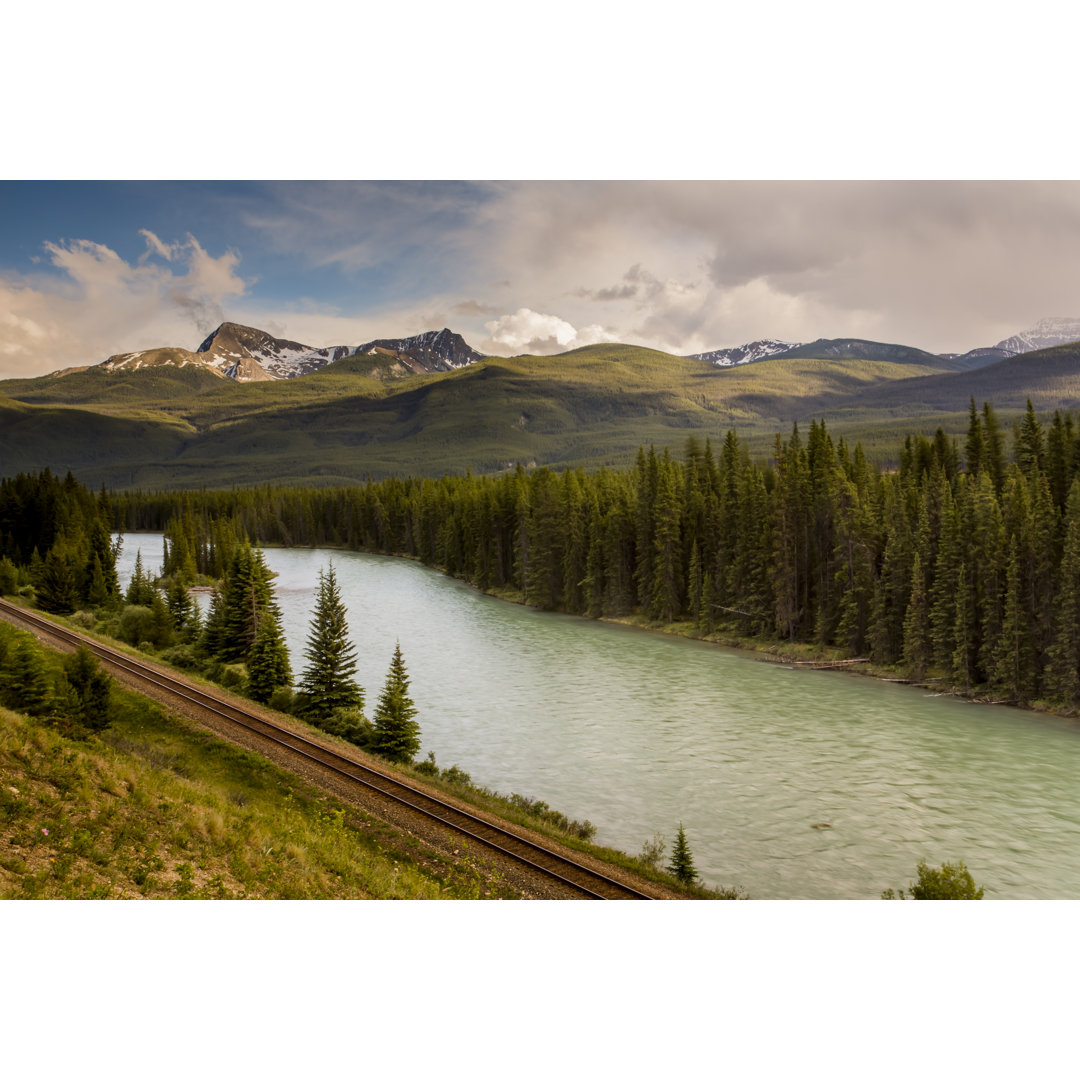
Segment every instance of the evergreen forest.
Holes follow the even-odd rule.
[[[166,535],[165,574],[217,576],[240,540],[290,546],[329,546],[412,557],[495,593],[537,607],[593,617],[640,617],[658,624],[680,623],[701,636],[807,646],[870,661],[914,679],[935,679],[953,691],[1023,704],[1043,699],[1070,710],[1080,704],[1080,431],[1069,413],[1043,423],[1030,406],[1011,432],[1004,431],[991,404],[971,401],[966,438],[907,436],[891,469],[870,461],[860,445],[834,439],[823,422],[776,438],[771,459],[757,462],[733,430],[717,445],[690,437],[681,456],[642,447],[629,471],[516,469],[498,475],[395,478],[340,488],[267,487],[217,491],[113,495],[113,525],[127,531],[162,529]]]

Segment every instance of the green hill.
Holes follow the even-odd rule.
[[[860,437],[871,436],[878,425],[904,420],[908,429],[925,417],[931,431],[945,414],[960,431],[970,392],[1004,406],[999,389],[1036,380],[1041,400],[1053,397],[1076,368],[1060,349],[1019,357],[973,372],[950,372],[948,360],[902,347],[861,348],[862,356],[784,356],[733,368],[632,346],[605,343],[553,356],[494,357],[458,370],[388,379],[371,356],[346,358],[300,378],[240,384],[197,368],[164,366],[112,373],[96,368],[29,380],[0,381],[0,476],[49,467],[61,473],[69,468],[90,486],[169,488],[244,485],[265,482],[339,483],[404,473],[493,472],[517,463],[591,467],[627,465],[641,444],[681,446],[689,434],[717,438],[733,427],[763,449],[774,433],[819,416]],[[1080,404],[1080,376],[1074,396]]]

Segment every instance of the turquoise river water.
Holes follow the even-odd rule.
[[[796,670],[711,645],[506,603],[406,559],[321,550],[273,549],[264,552],[275,578],[294,674],[300,673],[318,574],[333,559],[358,654],[358,673],[370,711],[384,682],[396,640],[400,640],[422,729],[422,757],[433,751],[440,766],[459,765],[483,786],[542,799],[574,819],[590,819],[598,828],[596,841],[635,853],[658,832],[670,841],[682,821],[698,869],[707,885],[740,886],[754,898],[876,898],[884,888],[907,887],[919,862],[964,861],[989,898],[1080,898],[1080,724],[1010,708],[982,706],[845,673]],[[161,535],[127,535],[118,568],[126,585],[139,549],[148,570],[160,565]]]

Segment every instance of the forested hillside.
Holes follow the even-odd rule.
[[[772,461],[756,462],[733,431],[717,449],[690,438],[682,461],[644,448],[628,471],[517,470],[501,476],[393,479],[361,486],[319,490],[278,488],[120,497],[116,511],[125,529],[167,528],[171,558],[188,558],[204,571],[215,562],[215,533],[223,524],[265,543],[334,546],[412,556],[466,580],[538,607],[598,617],[639,613],[656,622],[688,621],[701,634],[740,635],[833,648],[895,667],[913,678],[938,677],[949,687],[1021,703],[1044,697],[1071,708],[1080,702],[1080,437],[1072,416],[1058,414],[1045,426],[1030,407],[1009,441],[989,403],[979,412],[972,400],[966,439],[908,437],[896,454],[900,468],[887,472],[818,423],[776,439]]]
[[[1021,414],[1028,396],[1039,409],[1080,406],[1080,347],[1068,346],[1028,354],[972,371],[955,371],[956,361],[901,347],[861,341],[833,356],[828,341],[785,358],[774,357],[739,367],[719,367],[704,360],[619,344],[594,345],[551,356],[492,357],[452,371],[411,373],[399,378],[380,378],[380,356],[345,357],[301,378],[240,384],[202,369],[164,366],[110,372],[98,368],[35,379],[0,382],[0,473],[76,470],[84,483],[116,489],[189,489],[263,483],[333,486],[395,476],[502,472],[519,462],[559,469],[629,468],[640,444],[681,446],[689,436],[718,439],[733,426],[757,454],[767,452],[773,434],[818,417],[880,461],[888,431],[964,432],[964,405],[970,393],[996,403],[1004,416]]]

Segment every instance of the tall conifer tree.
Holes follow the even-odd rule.
[[[326,572],[320,571],[317,597],[305,653],[308,664],[300,678],[301,710],[317,720],[328,716],[337,708],[363,709],[364,699],[363,690],[353,677],[356,670],[356,648],[348,637],[347,612],[342,601],[332,562]]]
[[[415,719],[417,710],[409,694],[409,680],[402,656],[400,643],[397,643],[385,684],[373,714],[374,737],[372,747],[379,754],[393,761],[405,763],[410,762],[420,748],[420,726]]]

